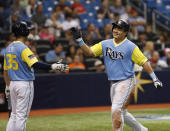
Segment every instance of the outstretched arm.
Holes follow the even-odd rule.
[[[25,48],[22,52],[21,57],[22,55],[22,59],[26,64],[27,62],[27,64],[30,68],[34,67],[32,68],[36,69],[51,70],[51,69],[54,70],[58,70],[63,72],[67,72],[65,71],[68,70],[68,65],[66,64],[62,64],[60,60],[59,62],[53,64],[49,64],[41,62],[38,61],[38,60],[33,53],[29,48]]]
[[[32,65],[33,68],[36,69],[51,70],[58,70],[64,72],[66,72],[69,68],[67,64],[62,64],[60,60],[59,62],[53,64],[49,64],[41,62],[37,62]]]

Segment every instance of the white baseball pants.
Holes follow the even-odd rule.
[[[9,86],[11,99],[12,109],[11,115],[7,125],[6,131],[25,131],[26,129],[26,121],[28,117],[31,107],[33,99],[34,89],[33,85],[33,81],[11,81]]]
[[[115,129],[117,131],[123,131],[123,128],[124,122],[128,125],[134,130],[132,131],[148,131],[147,129],[138,122],[136,120],[131,114],[127,112],[125,105],[127,104],[129,97],[130,99],[131,92],[132,94],[135,88],[135,84],[136,84],[135,78],[127,78],[129,79],[119,81],[117,82],[111,82],[110,94],[111,98],[112,106],[112,115],[113,129]]]

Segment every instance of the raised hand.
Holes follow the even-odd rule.
[[[78,28],[72,27],[71,30],[72,36],[73,34],[74,39],[78,40],[78,39],[82,38],[82,34],[80,30]]]

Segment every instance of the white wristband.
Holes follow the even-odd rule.
[[[80,42],[83,41],[82,37],[75,40],[78,41],[76,42]]]

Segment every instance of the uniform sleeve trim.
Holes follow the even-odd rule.
[[[96,54],[91,46],[90,50],[91,48],[92,53],[96,56]]]

